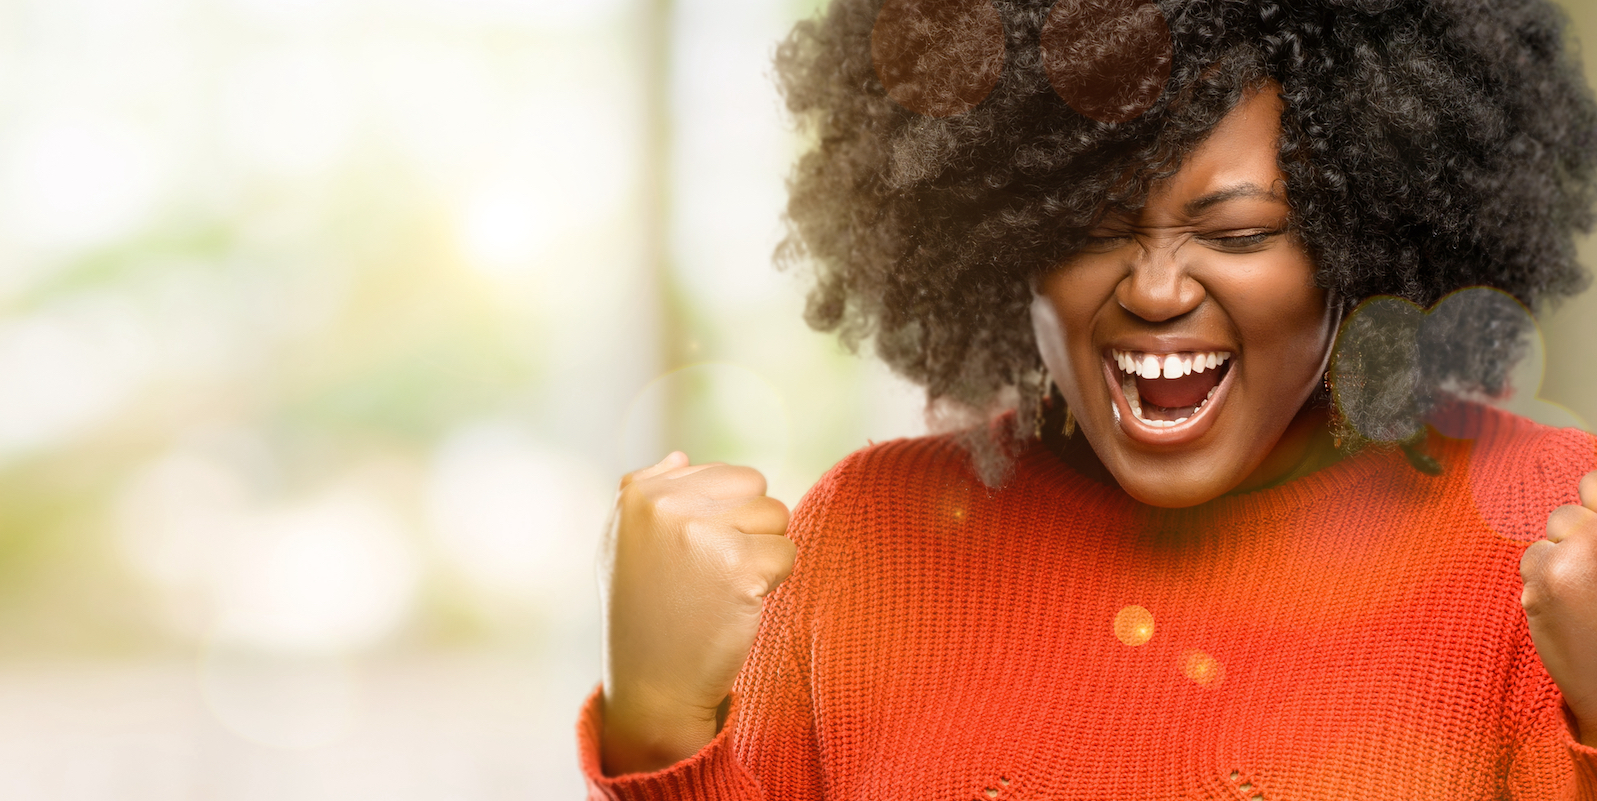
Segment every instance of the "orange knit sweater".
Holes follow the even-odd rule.
[[[757,644],[735,687],[733,709],[721,734],[699,754],[663,771],[609,778],[598,771],[598,694],[585,706],[578,730],[591,799],[903,799],[951,801],[1062,799],[1597,799],[1597,752],[1573,739],[1560,694],[1536,656],[1519,603],[1518,559],[1556,506],[1577,501],[1577,480],[1597,465],[1597,439],[1580,431],[1548,429],[1494,410],[1462,405],[1438,421],[1430,442],[1446,473],[1432,478],[1409,468],[1401,454],[1370,451],[1288,484],[1173,512],[1140,505],[1118,490],[1080,477],[1039,445],[1020,454],[1012,480],[990,491],[969,472],[963,452],[947,438],[903,440],[870,447],[841,462],[804,498],[789,529],[800,553],[792,577],[767,599]]]

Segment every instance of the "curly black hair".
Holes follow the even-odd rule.
[[[1390,295],[1426,309],[1465,286],[1493,286],[1533,311],[1584,288],[1587,279],[1575,256],[1574,235],[1591,229],[1597,162],[1597,111],[1561,12],[1545,0],[1156,0],[1174,46],[1168,83],[1143,114],[1119,123],[1079,114],[1052,88],[1043,39],[1052,1],[991,0],[1002,22],[1003,72],[981,100],[941,116],[917,113],[891,98],[872,59],[872,34],[883,0],[834,0],[817,18],[799,23],[777,49],[777,75],[790,112],[814,137],[790,178],[789,231],[777,261],[814,269],[806,320],[855,347],[867,340],[894,371],[926,387],[929,405],[942,401],[973,409],[1016,408],[1014,435],[1031,430],[1044,375],[1028,315],[1034,281],[1069,258],[1108,208],[1137,206],[1253,87],[1278,81],[1285,106],[1279,163],[1287,176],[1293,226],[1318,266],[1318,282],[1353,311],[1367,299]],[[1350,445],[1414,440],[1424,414],[1449,393],[1500,394],[1532,321],[1498,313],[1489,326],[1467,314],[1432,321],[1423,337],[1413,314],[1355,315],[1338,345],[1336,377],[1360,390],[1338,393]],[[954,36],[943,62],[991,63],[991,43]],[[1103,16],[1148,0],[1060,0]],[[1418,340],[1446,343],[1420,360]]]

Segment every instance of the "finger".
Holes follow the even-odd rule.
[[[1557,546],[1548,540],[1541,540],[1533,543],[1524,550],[1520,564],[1520,570],[1522,578],[1527,586],[1539,577],[1543,564]]]
[[[1567,536],[1581,527],[1597,524],[1597,512],[1583,506],[1565,505],[1554,510],[1549,517],[1547,527],[1547,539],[1555,543],[1562,542]]]
[[[632,483],[643,480],[684,467],[689,464],[689,459],[686,454],[680,451],[673,451],[656,464],[627,474],[621,479],[620,488],[624,489]]]
[[[679,477],[690,477],[695,489],[711,499],[723,500],[765,495],[767,488],[765,477],[759,471],[748,467],[722,464],[704,465],[702,470],[682,473]]]
[[[739,501],[718,516],[720,521],[748,535],[784,535],[790,519],[789,509],[779,500],[766,496],[754,496]]]
[[[636,483],[644,480],[655,479],[669,481],[692,475],[710,468],[719,466],[716,462],[696,465],[688,464],[646,476],[642,476],[629,483]],[[625,483],[623,489],[627,488]]]
[[[686,465],[658,475],[658,477],[664,480],[674,480],[689,476],[711,468],[722,466],[718,463],[706,463],[697,465]]]
[[[1597,471],[1593,471],[1586,474],[1579,483],[1579,496],[1584,507],[1597,512]]]
[[[774,590],[790,576],[796,559],[796,545],[788,537],[777,535],[752,535],[747,543],[749,564],[765,582],[767,592]]]
[[[1523,587],[1521,599],[1522,606],[1528,611],[1535,611],[1545,601],[1545,595],[1542,591],[1542,579],[1546,563],[1558,546],[1547,540],[1541,540],[1533,543],[1523,552],[1520,565]]]

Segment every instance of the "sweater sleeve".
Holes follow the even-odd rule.
[[[806,495],[794,513],[787,535],[798,545],[794,571],[782,585],[765,599],[760,628],[750,655],[734,685],[731,708],[721,731],[704,749],[687,759],[654,773],[604,776],[598,758],[602,716],[601,692],[595,690],[582,709],[578,729],[580,756],[590,801],[796,801],[822,798],[821,750],[816,736],[809,654],[813,617],[824,596],[830,565],[836,560],[827,541],[841,516],[839,511],[852,457],[829,472]]]
[[[1525,621],[1521,614],[1505,727],[1512,742],[1508,778],[1511,799],[1556,799],[1560,801],[1597,801],[1597,750],[1579,743],[1574,721],[1557,686],[1542,665]],[[1597,437],[1577,429],[1554,430],[1535,441],[1535,467],[1521,480],[1508,482],[1511,488],[1509,496],[1527,508],[1512,516],[1522,518],[1522,532],[1509,532],[1511,537],[1527,544],[1544,536],[1547,513],[1562,504],[1578,503],[1577,486],[1582,475],[1597,467]]]
[[[1575,723],[1558,688],[1542,665],[1526,627],[1522,626],[1512,677],[1505,729],[1510,739],[1510,760],[1507,777],[1509,797],[1518,801],[1597,801],[1597,750],[1580,743],[1576,737]]]

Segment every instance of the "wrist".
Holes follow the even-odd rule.
[[[1597,718],[1581,718],[1572,716],[1571,721],[1575,728],[1574,735],[1576,740],[1586,747],[1597,748]]]
[[[1566,699],[1563,708],[1563,717],[1573,739],[1588,747],[1597,748],[1597,715],[1583,709],[1578,709]]]
[[[605,774],[612,776],[661,770],[693,756],[710,743],[719,732],[721,719],[716,707],[708,709],[643,697],[638,694],[611,691],[606,687],[602,700],[602,724],[600,736],[601,767]]]

